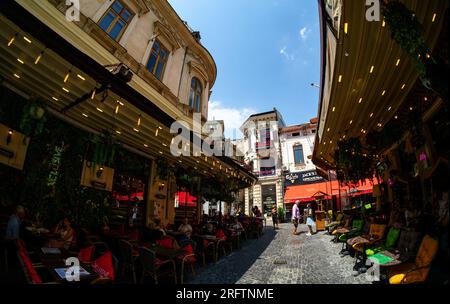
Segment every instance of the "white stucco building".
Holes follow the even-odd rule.
[[[269,211],[273,205],[283,206],[282,161],[279,134],[279,130],[285,126],[281,113],[275,108],[271,111],[252,115],[240,126],[245,138],[237,143],[238,148],[244,153],[244,162],[249,165],[254,174],[258,177],[258,182],[250,188],[245,189],[244,199],[245,201],[245,212],[251,215],[251,208],[256,205],[260,210]]]

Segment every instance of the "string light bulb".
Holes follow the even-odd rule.
[[[114,113],[116,116],[119,112],[119,107],[120,105],[118,101],[116,104],[116,105]]]
[[[18,33],[15,33],[15,34],[9,41],[7,45],[9,47],[12,45],[15,40],[16,36],[17,38]]]
[[[94,100],[96,93],[96,88],[94,88],[91,95],[91,100]]]
[[[35,65],[38,64],[41,59],[43,54],[44,54],[44,50],[43,52],[42,50],[36,58],[34,63]]]
[[[70,68],[69,70],[65,76],[64,81],[65,84],[68,80],[71,72]]]

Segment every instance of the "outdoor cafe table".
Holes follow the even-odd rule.
[[[404,261],[401,257],[400,253],[392,252],[388,250],[384,250],[368,258],[376,261],[379,263],[380,267],[390,267],[398,265],[403,263]]]
[[[179,231],[167,230],[166,233],[171,236],[176,237],[174,238],[185,236],[185,233]]]
[[[153,245],[153,246],[149,248],[154,251],[156,255],[162,257],[173,260],[179,256],[184,254],[187,252],[183,249],[181,249],[169,248],[157,245]]]
[[[65,260],[70,257],[74,257],[74,254],[69,253],[67,250],[60,248],[51,248],[51,250],[55,250],[55,253],[44,252],[40,247],[36,252],[40,259],[43,265],[49,272],[54,280],[59,283],[73,283],[68,281],[65,279],[60,277],[56,271],[56,269],[61,268],[67,268],[71,266],[66,265]],[[90,265],[80,262],[80,266],[88,272],[89,272],[89,275],[80,275],[80,283],[89,283],[98,278],[99,276],[92,268]],[[55,249],[60,250],[57,253]]]
[[[26,235],[24,237],[32,246],[36,246],[39,247],[43,246],[51,239],[55,239],[60,237],[60,235],[49,231],[48,229],[42,228],[29,227],[25,227],[24,231]]]

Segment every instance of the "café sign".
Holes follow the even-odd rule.
[[[289,173],[285,175],[285,186],[300,185],[316,183],[325,182],[326,180],[317,174],[316,170],[308,170],[310,171],[297,172]]]

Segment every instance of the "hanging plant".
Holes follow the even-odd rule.
[[[112,136],[107,132],[105,132],[101,135],[95,135],[91,138],[91,142],[93,145],[92,168],[94,172],[97,165],[101,166],[105,166],[112,167],[114,163],[115,159],[116,151],[120,145],[113,140]]]
[[[23,107],[22,115],[20,123],[20,129],[22,133],[29,137],[33,137],[33,136],[41,134],[44,128],[46,120],[45,114],[46,114],[44,103],[42,100],[37,99],[33,99],[25,104],[24,109]]]
[[[414,13],[407,8],[404,4],[399,1],[382,1],[382,11],[386,22],[390,30],[392,39],[407,53],[416,67],[418,73],[423,85],[428,89],[438,93],[443,99],[448,100],[448,75],[449,67],[447,63],[443,62],[438,62],[430,55],[431,53],[423,37],[423,26],[417,19]]]
[[[391,1],[387,2],[383,2],[383,14],[386,22],[390,30],[392,39],[411,57],[411,59],[415,64],[419,73],[420,77],[424,77],[426,73],[425,65],[421,58],[426,58],[426,55],[429,51],[422,34],[423,30],[421,23],[417,19],[412,11],[411,11],[402,3],[398,1]]]

